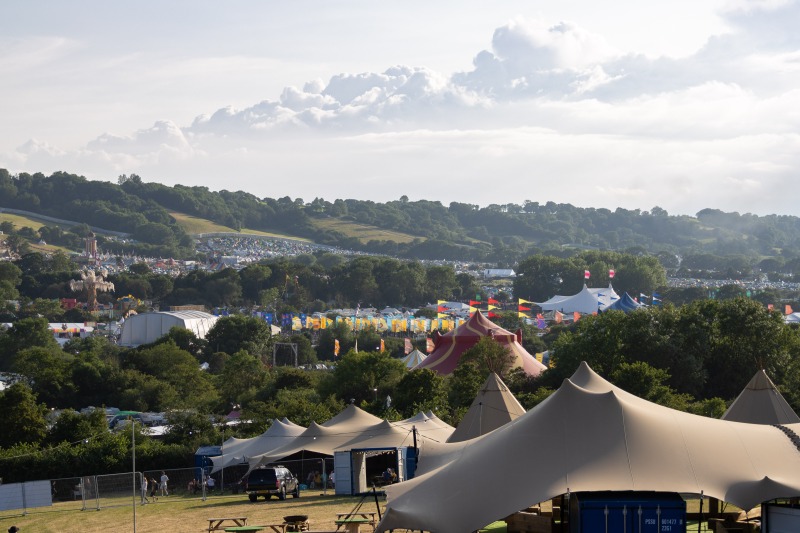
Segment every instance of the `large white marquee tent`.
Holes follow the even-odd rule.
[[[133,315],[126,319],[122,326],[122,330],[119,342],[120,346],[132,347],[151,343],[168,333],[173,326],[187,329],[193,332],[198,338],[203,339],[216,322],[219,317],[200,311],[186,310],[184,311],[156,312]]]

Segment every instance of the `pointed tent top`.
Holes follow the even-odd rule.
[[[800,418],[793,410],[763,369],[756,372],[743,390],[726,411],[721,418],[725,420],[756,424],[777,424],[800,423]]]
[[[472,439],[493,431],[524,414],[525,410],[497,374],[491,373],[479,391],[467,412],[456,429],[450,437],[447,442],[459,442]]]
[[[351,404],[335,416],[321,425],[328,428],[341,425],[356,425],[361,427],[379,423],[381,419],[367,412],[352,404]]]

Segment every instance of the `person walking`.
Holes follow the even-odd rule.
[[[163,470],[162,473],[160,480],[160,491],[162,496],[168,496],[168,484],[169,478]]]

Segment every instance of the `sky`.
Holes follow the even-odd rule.
[[[246,191],[259,197],[315,199],[354,198],[379,202],[407,198],[486,205],[552,201],[582,207],[639,209],[664,208],[671,214],[694,214],[705,208],[760,214],[800,215],[800,186],[795,184],[800,150],[800,0],[675,0],[656,4],[639,0],[508,0],[494,3],[476,0],[368,0],[94,1],[29,0],[4,3],[0,22],[0,167],[15,173],[64,171],[114,183],[121,174],[138,174],[144,181]]]

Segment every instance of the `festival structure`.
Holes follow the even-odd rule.
[[[454,330],[442,335],[434,334],[434,349],[423,362],[418,365],[413,369],[427,368],[444,375],[452,373],[455,369],[463,353],[474,346],[484,337],[490,337],[510,350],[514,358],[512,368],[520,368],[527,374],[531,376],[538,376],[546,367],[525,350],[521,343],[522,339],[521,331],[512,333],[495,324],[488,319],[478,310],[464,323]]]
[[[479,391],[470,407],[455,430],[447,441],[451,443],[469,440],[491,432],[524,414],[525,410],[497,374],[491,373]]]
[[[513,421],[478,439],[443,446],[432,460],[421,459],[414,479],[386,487],[387,510],[377,528],[378,532],[401,529],[457,533],[475,530],[536,504],[564,495],[608,491],[652,491],[702,495],[728,502],[746,510],[769,500],[800,497],[800,454],[795,441],[800,424],[774,426],[718,420],[682,412],[643,400],[609,383],[584,364],[546,400]],[[476,479],[482,487],[499,487],[503,490],[475,490]]]
[[[800,423],[800,419],[778,390],[772,381],[763,369],[756,373],[743,390],[726,411],[721,418],[726,420],[756,424],[787,424]]]

